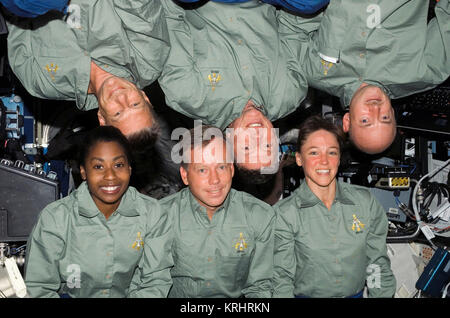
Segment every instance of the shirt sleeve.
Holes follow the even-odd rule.
[[[202,84],[202,74],[195,62],[194,55],[194,45],[192,36],[188,25],[185,21],[185,11],[171,0],[160,0],[164,8],[166,21],[169,34],[171,49],[160,78],[158,80],[161,87],[165,94],[166,102],[168,106],[181,113],[187,116],[205,120],[209,117],[208,109],[204,107],[203,103],[207,96],[206,86]]]
[[[25,283],[27,288],[27,292],[30,297],[37,298],[43,297],[48,298],[59,298],[58,291],[60,288],[61,283],[58,263],[62,256],[65,246],[64,236],[62,235],[66,230],[61,220],[56,220],[53,213],[49,213],[46,207],[41,214],[28,240],[27,247],[27,251],[25,269]]]
[[[435,17],[428,23],[427,38],[424,54],[425,60],[428,66],[428,70],[426,80],[432,83],[439,84],[447,79],[450,75],[450,0],[441,0],[436,4],[435,11]]]
[[[277,207],[275,208],[276,216],[275,236],[274,259],[274,287],[273,298],[290,298],[294,297],[294,281],[296,269],[294,227],[296,223],[295,220],[289,220],[288,214],[288,210],[282,211]]]
[[[246,298],[270,298],[272,295],[273,260],[274,238],[274,228],[275,216],[271,207],[267,207],[270,209],[269,213],[256,209],[252,211],[254,216],[257,216],[253,224],[260,224],[261,226],[257,232],[257,235],[255,241],[255,249],[250,262],[249,273],[245,287],[242,291]],[[265,215],[265,219],[261,219],[261,215]]]
[[[385,212],[383,208],[371,194],[369,209],[371,215],[370,228],[367,238],[367,254],[368,262],[366,283],[367,281],[368,293],[370,298],[381,297],[393,297],[396,290],[396,280],[391,269],[390,260],[387,254],[387,247],[386,240],[388,228],[388,220]]]
[[[90,77],[90,56],[79,47],[74,36],[66,22],[60,19],[47,21],[45,16],[32,19],[9,18],[7,23],[9,32],[7,37],[9,63],[14,73],[28,92],[35,97],[47,99],[76,101],[78,108],[83,109],[97,108],[96,99],[89,99],[87,94]],[[94,104],[88,106],[88,102]]]
[[[130,54],[131,63],[130,67],[133,75],[137,77],[137,86],[143,88],[154,82],[160,75],[164,64],[168,56],[170,47],[169,40],[163,8],[159,0],[140,0],[136,1],[120,0],[113,0],[114,9],[121,21],[123,29],[130,45]]]
[[[170,270],[173,266],[173,260],[171,252],[172,239],[171,226],[171,219],[167,213],[163,213],[158,202],[153,206],[148,220],[147,231],[144,242],[144,252],[140,262],[136,273],[133,277],[127,297],[138,298],[166,298],[172,285]]]

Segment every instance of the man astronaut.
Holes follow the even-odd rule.
[[[79,109],[86,110],[98,108],[98,117],[100,125],[111,125],[120,129],[129,139],[145,133],[154,133],[151,128],[155,122],[152,106],[148,98],[141,89],[155,81],[158,77],[169,52],[168,34],[163,17],[160,1],[143,1],[107,0],[101,1],[73,0],[67,9],[68,15],[53,11],[32,19],[8,17],[8,57],[12,70],[29,93],[40,98],[60,100],[74,100]]]
[[[281,11],[279,17],[279,33],[290,38],[289,46],[297,55],[299,63],[303,66],[309,85],[340,98],[341,105],[349,109],[343,118],[343,127],[356,147],[369,154],[380,153],[389,147],[393,141],[396,133],[396,124],[391,99],[403,97],[430,89],[445,81],[450,75],[450,1],[440,0],[435,6],[435,17],[427,22],[429,1],[401,0],[397,1],[381,0],[376,3],[366,0],[332,0],[324,12],[313,17],[305,18]]]

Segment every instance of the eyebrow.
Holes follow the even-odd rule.
[[[126,160],[126,156],[124,155],[120,155],[118,156],[114,158],[113,157],[113,161],[120,160],[118,159],[125,158]],[[95,160],[104,162],[102,161],[106,161],[102,158],[96,157],[92,157],[90,161],[94,161]]]

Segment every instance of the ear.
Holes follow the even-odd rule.
[[[140,90],[141,94],[142,94],[143,98],[148,104],[152,105],[148,97],[144,91],[142,90]]]
[[[82,166],[80,166],[80,173],[83,181],[87,180],[86,179],[86,172],[84,167]]]
[[[106,125],[106,121],[104,117],[101,113],[100,108],[97,113],[97,115],[100,126],[104,126]]]
[[[343,124],[342,122],[343,127],[342,127],[344,132],[349,132],[351,123],[350,120],[350,116],[349,112],[348,112],[344,114],[343,119]]]
[[[301,156],[299,152],[296,152],[295,156],[297,165],[300,166],[302,166],[302,161]]]
[[[231,174],[233,179],[234,175],[234,171],[235,171],[234,167],[234,163],[231,163]]]
[[[180,173],[182,180],[185,185],[189,185],[188,179],[187,176],[187,172],[182,165],[181,167],[180,165]]]

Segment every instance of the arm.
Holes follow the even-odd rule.
[[[388,229],[388,222],[386,214],[382,206],[377,202],[375,198],[371,195],[369,206],[369,210],[371,215],[370,229],[367,238],[367,256],[368,260],[367,277],[367,281],[368,293],[370,298],[379,297],[393,297],[396,290],[396,281],[390,266],[390,260],[387,254],[386,238]]]
[[[62,235],[61,220],[56,220],[52,214],[45,208],[40,216],[38,221],[29,238],[27,245],[27,251],[25,269],[25,281],[28,294],[32,297],[45,297],[60,298],[57,292],[60,288],[61,282],[58,266],[58,260],[61,259],[65,246],[65,242]]]
[[[250,262],[249,273],[245,287],[242,291],[246,298],[270,298],[272,293],[273,261],[274,237],[274,230],[275,216],[271,207],[267,206],[270,213],[268,216],[266,213],[268,212],[259,210],[253,211],[254,214],[261,214],[265,215],[264,223],[260,216],[251,224],[261,224],[261,228],[257,230],[258,235],[255,241],[255,249]]]
[[[12,18],[8,20],[8,59],[13,71],[28,92],[35,97],[59,100],[76,100],[78,108],[82,109],[86,107],[90,72],[90,57],[82,51],[76,42],[75,36],[63,20],[56,20],[46,21],[43,17],[30,20],[23,20]],[[95,108],[94,104],[88,108]]]
[[[296,269],[295,247],[294,228],[296,223],[295,220],[289,220],[286,211],[282,211],[278,208],[275,208],[276,214],[275,240],[274,259],[274,289],[273,298],[290,298],[294,297],[294,281]]]
[[[113,0],[114,9],[122,23],[122,27],[127,38],[130,46],[131,71],[137,78],[136,86],[143,88],[154,82],[160,75],[164,64],[168,56],[170,47],[169,40],[163,8],[159,0],[139,0],[135,1],[123,0]]]
[[[185,13],[184,9],[178,6],[171,0],[161,0],[164,10],[169,34],[171,49],[160,78],[159,83],[165,94],[166,102],[168,106],[190,117],[195,116],[195,118],[206,119],[210,108],[202,106],[207,94],[206,86],[203,83],[202,74],[195,62],[194,55],[194,42],[188,25],[185,21]],[[183,111],[187,109],[189,112]]]
[[[424,57],[428,67],[427,75],[425,80],[435,84],[439,84],[446,80],[450,75],[450,0],[441,0],[436,4],[435,11],[436,17],[431,20],[428,25],[426,46],[424,52]]]
[[[308,87],[306,74],[304,66],[307,52],[310,40],[317,30],[319,26],[323,13],[311,18],[302,18],[278,9],[277,14],[278,30],[280,41],[280,62],[278,63],[275,76],[276,80],[271,81],[272,84],[269,105],[269,111],[270,117],[276,119],[284,117],[296,109],[301,103],[307,95]]]
[[[172,285],[170,270],[173,265],[173,261],[171,251],[172,238],[171,227],[171,219],[167,213],[163,213],[159,204],[154,204],[147,222],[147,231],[144,242],[144,252],[140,262],[136,273],[133,277],[127,297],[146,298],[166,298]]]

